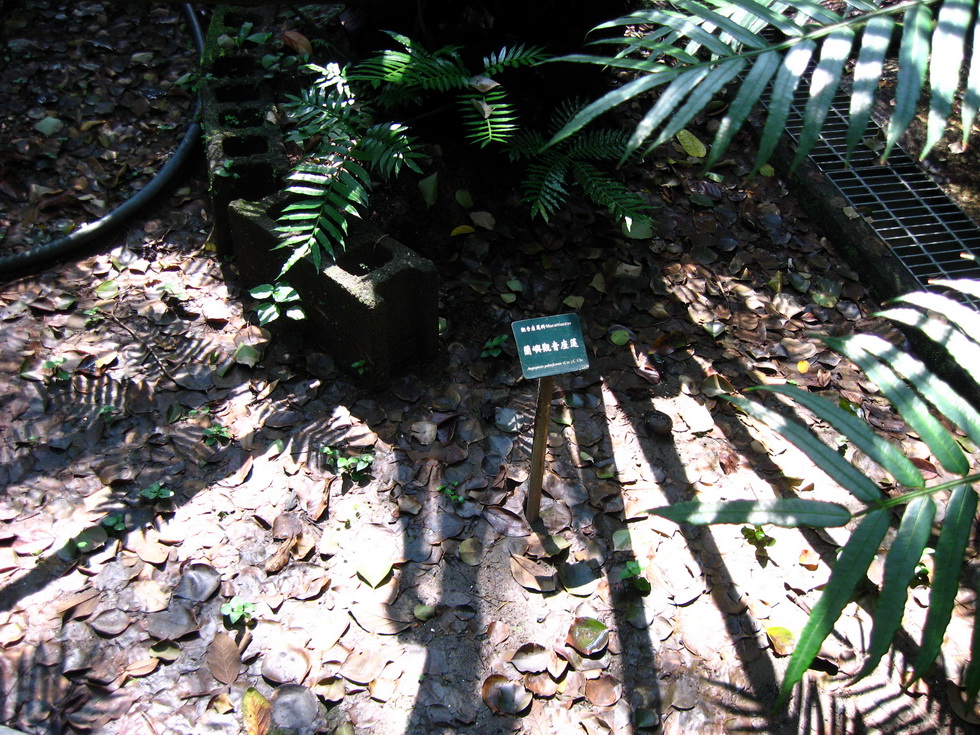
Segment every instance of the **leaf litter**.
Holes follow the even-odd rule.
[[[238,287],[203,246],[207,234],[201,181],[171,197],[169,209],[108,251],[0,287],[0,325],[6,338],[0,360],[0,457],[1,582],[9,605],[0,622],[3,655],[33,662],[51,700],[37,709],[28,685],[12,689],[9,723],[29,729],[64,720],[72,730],[196,732],[265,733],[285,724],[314,731],[395,733],[407,721],[421,734],[442,726],[486,732],[562,732],[572,716],[586,732],[621,732],[627,723],[720,731],[736,711],[745,724],[766,722],[766,704],[741,694],[789,648],[828,571],[821,558],[837,541],[813,550],[791,529],[768,530],[776,541],[764,566],[736,527],[692,535],[641,511],[679,498],[770,497],[791,487],[804,497],[840,495],[776,435],[720,406],[717,397],[758,382],[789,381],[845,397],[933,469],[927,450],[889,412],[862,375],[810,338],[809,331],[871,329],[871,301],[774,177],[745,181],[746,164],[735,157],[721,165],[722,181],[685,186],[706,137],[694,124],[644,168],[625,171],[664,199],[657,233],[617,232],[599,211],[584,219],[563,212],[549,229],[528,225],[519,209],[472,184],[457,205],[480,204],[447,252],[428,252],[445,270],[446,366],[397,381],[390,391],[367,395],[292,333],[271,334],[248,323]],[[581,313],[595,367],[558,380],[541,527],[527,525],[522,509],[535,396],[511,357],[481,358],[481,347],[514,320],[572,308]],[[89,214],[102,211],[100,187],[120,170],[101,162],[29,196],[29,183],[4,175],[24,218],[44,224],[72,198]],[[161,141],[142,154],[131,132],[94,119],[64,122],[107,137],[81,140],[90,154],[112,146],[141,163],[165,153]],[[316,460],[323,446],[373,451],[375,461],[365,484],[344,482]],[[418,195],[391,186],[376,217],[399,237],[398,207],[416,207]],[[843,668],[863,651],[860,631],[820,654],[827,668]],[[171,502],[147,505],[138,493],[155,482],[174,490]],[[644,596],[618,571],[635,561],[651,583]],[[232,625],[219,609],[237,596],[253,609]],[[925,607],[913,596],[906,614],[911,633],[923,623]],[[864,612],[851,605],[841,628],[858,627]],[[42,366],[62,356],[66,381]],[[208,430],[227,428],[228,439],[207,444]],[[23,577],[40,580],[24,594],[14,584]],[[459,223],[433,228],[440,239]],[[926,718],[917,699],[903,700]],[[432,218],[445,216],[436,197]]]

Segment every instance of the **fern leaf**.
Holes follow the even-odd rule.
[[[559,154],[553,153],[541,162],[529,165],[527,171],[527,175],[522,185],[524,193],[523,201],[531,205],[531,217],[541,216],[547,223],[551,215],[558,211],[564,204],[568,196],[565,186],[569,161]]]
[[[447,91],[453,89],[465,88],[470,78],[458,54],[458,47],[448,46],[431,53],[407,37],[387,32],[405,47],[406,51],[384,50],[379,55],[354,66],[348,76],[351,80],[368,82],[377,87],[383,85],[406,92],[412,89]]]
[[[614,160],[620,158],[625,145],[630,137],[625,131],[611,129],[598,129],[600,130],[587,131],[571,138],[565,151],[569,158],[579,160],[585,159],[602,160]]]
[[[589,163],[582,161],[572,161],[571,168],[577,182],[581,185],[586,196],[599,205],[607,208],[617,222],[627,217],[636,222],[647,224],[653,224],[649,212],[653,207],[638,194]]]
[[[508,100],[505,90],[498,86],[484,94],[474,93],[465,93],[460,96],[460,103],[469,139],[483,147],[491,143],[503,143],[510,139],[518,130],[516,111]]]
[[[359,159],[364,161],[372,168],[377,168],[386,179],[399,174],[403,165],[411,170],[421,174],[421,170],[413,159],[421,158],[422,154],[413,149],[414,139],[407,134],[408,128],[400,123],[384,123],[371,126],[364,133],[354,153]]]
[[[535,46],[528,47],[522,44],[515,47],[504,47],[495,54],[491,54],[483,59],[484,65],[483,75],[491,77],[508,68],[523,66],[532,66],[542,63],[550,58],[543,48]]]

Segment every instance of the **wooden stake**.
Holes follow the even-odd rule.
[[[535,416],[529,486],[526,504],[526,519],[530,525],[538,519],[541,499],[545,460],[550,421],[551,401],[554,389],[554,375],[539,378],[537,407]]]

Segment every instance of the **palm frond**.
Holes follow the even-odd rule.
[[[950,491],[935,551],[929,606],[920,646],[911,664],[915,678],[925,674],[939,654],[961,582],[964,558],[979,500],[974,486],[980,478],[963,456],[957,441],[929,410],[946,417],[972,438],[980,433],[980,413],[916,359],[879,337],[859,334],[824,340],[828,345],[855,361],[932,451],[936,459],[958,479],[927,487],[919,470],[892,445],[843,408],[792,386],[767,386],[759,389],[779,392],[813,411],[911,491],[886,498],[873,480],[803,426],[758,403],[739,397],[728,397],[730,402],[767,424],[799,447],[815,464],[867,506],[854,516],[862,517],[834,565],[831,576],[799,637],[783,681],[779,701],[785,702],[834,627],[857,582],[864,577],[889,526],[890,511],[905,505],[903,516],[885,557],[883,584],[873,617],[868,657],[857,677],[864,677],[880,663],[901,626],[909,586],[922,553],[931,538],[940,492]],[[920,329],[927,337],[948,350],[949,357],[963,367],[976,364],[978,345],[969,335],[976,335],[977,313],[935,292],[902,296],[900,305],[879,314]],[[737,522],[754,501],[730,501],[711,504],[691,502],[649,511],[676,521],[699,524]],[[801,509],[791,505],[797,499],[777,499],[764,508],[751,505],[754,523],[783,523]],[[964,675],[968,696],[974,698],[980,688],[980,619],[975,616],[971,660]],[[979,281],[942,281],[936,285],[972,295],[980,294]],[[840,519],[817,512],[807,515],[798,525],[840,525]]]
[[[769,104],[756,168],[767,161],[785,127],[791,95],[804,77],[811,58],[819,59],[808,83],[809,98],[805,107],[796,163],[813,148],[849,62],[856,60],[848,136],[849,152],[861,140],[868,123],[874,92],[882,79],[883,61],[893,33],[900,33],[899,71],[884,157],[912,122],[927,75],[930,89],[927,139],[921,155],[926,156],[947,128],[954,99],[962,93],[964,142],[980,109],[980,32],[976,0],[911,0],[883,8],[866,0],[850,0],[848,14],[839,15],[810,0],[673,0],[670,10],[657,8],[638,11],[599,26],[597,30],[617,30],[627,26],[650,28],[642,38],[603,38],[592,44],[600,53],[562,56],[554,61],[596,64],[635,71],[637,78],[582,108],[549,142],[553,146],[604,113],[655,88],[667,85],[635,130],[624,152],[649,149],[668,140],[725,88],[734,89],[733,101],[715,136],[707,166],[719,160],[735,134],[760,102]],[[610,44],[621,46],[619,54],[601,53]],[[966,68],[970,71],[965,85],[960,84]]]

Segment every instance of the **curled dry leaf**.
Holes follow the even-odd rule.
[[[540,673],[527,673],[524,677],[524,686],[535,695],[548,698],[553,697],[558,691],[558,684],[548,672]]]
[[[541,592],[550,592],[556,589],[555,575],[551,568],[522,557],[513,556],[509,559],[512,575],[519,584],[529,590]]]
[[[530,706],[533,697],[521,682],[514,682],[499,674],[494,674],[485,679],[482,686],[482,698],[487,705],[495,714],[503,714],[516,715],[525,710]]]
[[[590,617],[578,617],[572,622],[565,642],[584,656],[591,656],[605,649],[608,644],[609,636],[609,630],[601,621]]]
[[[263,658],[261,672],[265,678],[277,684],[294,683],[302,681],[310,671],[312,661],[309,654],[305,649],[290,645],[285,645],[283,647],[265,652]]]
[[[379,676],[389,661],[387,657],[371,651],[354,652],[348,657],[341,667],[340,674],[346,679],[357,684],[367,685]]]
[[[622,695],[622,683],[613,676],[603,675],[586,682],[585,689],[586,699],[595,706],[608,707],[616,703]]]
[[[511,659],[511,663],[516,669],[522,673],[539,673],[547,670],[551,659],[551,651],[540,644],[534,643],[527,643],[518,648]]]
[[[215,593],[220,583],[220,574],[212,567],[206,564],[192,564],[184,571],[174,592],[174,596],[197,602],[203,602],[207,600]]]

